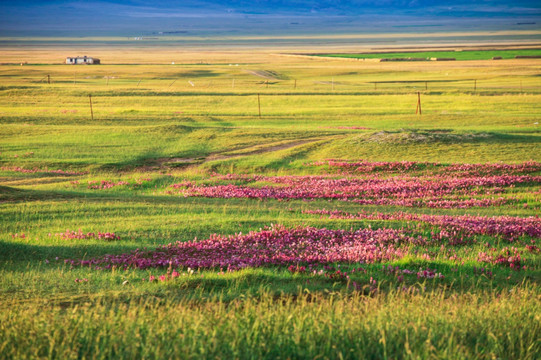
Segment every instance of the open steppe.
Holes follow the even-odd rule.
[[[99,45],[72,47],[56,44],[7,46],[0,52],[0,252],[0,353],[2,358],[360,358],[537,359],[541,354],[540,280],[541,196],[541,59],[517,59],[440,62],[362,62],[291,55],[318,52],[352,52],[353,46],[340,49],[275,47],[189,48]],[[90,55],[101,59],[102,66],[61,65],[66,56]]]

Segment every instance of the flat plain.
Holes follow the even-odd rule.
[[[358,358],[536,359],[541,355],[540,257],[541,91],[539,59],[472,60],[448,62],[362,62],[302,56],[271,48],[195,50],[91,47],[91,53],[60,46],[35,48],[8,48],[0,54],[0,354],[6,358]],[[67,55],[97,56],[103,65],[75,66],[60,64]]]

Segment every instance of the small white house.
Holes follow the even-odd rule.
[[[67,57],[66,60],[66,64],[76,65],[77,64],[100,64],[100,59],[85,56],[83,57],[77,56],[79,57]]]

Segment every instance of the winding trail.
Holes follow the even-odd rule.
[[[307,144],[314,143],[322,141],[327,142],[336,138],[336,136],[330,137],[321,137],[290,141],[275,142],[255,145],[237,149],[213,153],[209,154],[207,157],[195,158],[182,158],[178,157],[150,159],[148,164],[139,168],[141,170],[152,170],[158,167],[163,169],[171,167],[170,164],[176,164],[197,165],[212,161],[218,161],[244,157],[247,156],[267,153],[284,150]]]

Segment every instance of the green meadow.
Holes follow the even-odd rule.
[[[541,355],[541,261],[538,237],[522,236],[512,244],[502,236],[480,235],[471,243],[454,247],[439,244],[411,245],[406,256],[388,261],[362,264],[365,272],[351,277],[362,286],[354,287],[350,281],[291,271],[285,266],[267,266],[228,271],[221,269],[178,269],[183,275],[170,281],[142,281],[166,273],[167,269],[96,269],[71,265],[69,260],[84,260],[179,242],[208,239],[212,234],[231,235],[259,230],[275,224],[333,229],[414,228],[422,237],[435,238],[438,226],[414,225],[408,220],[341,219],[309,213],[318,209],[389,214],[400,212],[432,215],[513,216],[523,218],[540,215],[539,182],[522,183],[505,190],[501,196],[514,200],[496,206],[460,208],[411,207],[395,205],[366,205],[336,200],[212,198],[170,194],[171,185],[190,181],[199,185],[228,184],[219,175],[234,174],[275,176],[332,175],[330,168],[308,165],[313,162],[334,159],[380,162],[408,161],[453,164],[541,162],[541,60],[533,59],[440,63],[368,63],[244,53],[237,56],[207,53],[204,63],[195,55],[184,55],[182,63],[149,65],[111,64],[88,66],[49,64],[0,65],[0,357],[8,359],[133,358],[229,358],[536,359]],[[523,269],[518,270],[492,263],[478,263],[478,254],[492,248],[503,251],[511,246],[521,250]],[[390,266],[417,270],[430,267],[445,275],[441,279],[410,276],[402,282],[381,267]],[[67,239],[58,235],[68,229],[85,233],[112,232],[121,239],[112,241],[95,238]],[[91,188],[103,181],[128,183],[104,189]],[[457,51],[466,60],[481,59],[481,54]],[[344,263],[332,265],[348,272],[361,265]],[[420,100],[422,113],[415,113]],[[451,260],[451,252],[462,260]]]
[[[518,56],[541,56],[541,49],[521,49],[519,50],[470,50],[448,51],[424,51],[376,53],[344,54],[316,54],[316,56],[335,57],[367,59],[377,59],[384,58],[388,59],[407,58],[453,58],[457,60],[489,60],[494,57],[498,57],[502,59],[512,59]]]

